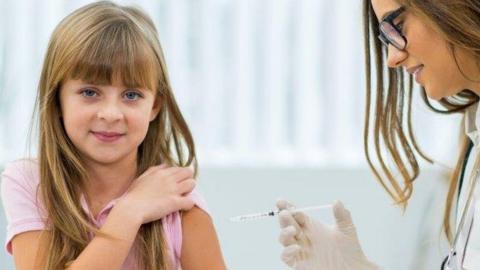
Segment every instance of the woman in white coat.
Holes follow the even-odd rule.
[[[476,0],[363,0],[367,85],[367,100],[364,137],[366,158],[378,181],[398,205],[406,207],[413,190],[413,184],[419,173],[418,158],[429,160],[417,146],[410,123],[412,88],[414,81],[420,85],[426,104],[434,110],[441,113],[461,112],[464,116],[464,134],[458,154],[458,160],[452,175],[447,195],[443,226],[445,233],[451,244],[451,250],[439,265],[443,269],[480,269],[480,204],[475,201],[480,199],[480,186],[476,182],[480,161],[477,157],[480,141],[478,133],[480,126],[480,111],[478,104],[480,93],[480,2]],[[341,202],[335,202],[333,210],[336,221],[335,226],[328,226],[296,211],[285,201],[280,201],[276,204],[281,211],[279,218],[281,230],[280,241],[284,247],[281,259],[294,269],[356,270],[381,269],[366,257],[361,248],[349,211],[344,208]],[[434,108],[428,100],[436,100],[443,108]],[[377,78],[374,83],[371,78]]]

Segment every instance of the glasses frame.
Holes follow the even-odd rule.
[[[404,51],[408,43],[406,38],[398,27],[394,22],[395,19],[399,16],[405,11],[405,7],[402,6],[385,17],[379,24],[379,29],[380,33],[378,37],[383,44],[387,47],[391,44],[393,46],[397,49],[401,51]],[[383,24],[387,24],[394,29],[397,33],[399,37],[403,39],[403,44],[400,44],[397,42],[389,35],[383,30],[382,25]]]

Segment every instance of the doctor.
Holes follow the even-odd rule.
[[[412,89],[411,79],[421,85],[426,104],[433,109],[428,98],[438,101],[448,113],[459,112],[464,115],[463,141],[458,152],[458,161],[450,181],[446,204],[443,227],[451,246],[451,250],[440,264],[442,269],[480,269],[480,203],[480,186],[476,181],[480,162],[477,155],[480,144],[478,131],[480,127],[480,111],[478,107],[480,92],[480,4],[478,0],[363,0],[367,81],[367,100],[365,130],[365,145],[366,159],[379,182],[397,204],[405,206],[413,191],[413,181],[419,174],[418,157],[427,159],[418,148],[410,128],[410,112]],[[282,210],[279,216],[281,230],[280,241],[284,247],[281,259],[293,269],[358,270],[381,269],[375,263],[370,261],[362,251],[349,211],[344,208],[341,202],[335,202],[333,209],[337,224],[332,227],[315,220],[300,212],[293,212],[291,205],[285,201],[279,201],[276,206]],[[374,83],[370,78],[377,78]],[[455,225],[451,227],[451,219]]]

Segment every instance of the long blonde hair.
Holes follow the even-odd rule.
[[[424,154],[417,145],[411,123],[411,109],[413,84],[411,75],[407,75],[401,68],[386,68],[385,61],[387,52],[378,39],[379,31],[378,23],[370,0],[364,0],[363,7],[366,64],[366,108],[364,138],[364,147],[367,160],[379,182],[395,201],[405,207],[413,191],[413,182],[418,176],[420,171],[417,158],[421,157],[430,162],[434,162]],[[434,26],[450,45],[450,50],[455,59],[455,48],[462,48],[468,50],[475,58],[480,60],[480,6],[477,0],[396,0],[399,4],[416,13]],[[444,231],[448,239],[452,239],[450,220],[451,212],[460,173],[469,142],[465,134],[462,134],[458,160],[451,176],[446,201],[443,225]],[[422,87],[422,96],[424,101],[433,111],[446,114],[453,113],[464,113],[465,109],[478,101],[479,97],[471,91],[465,89],[453,97],[443,98],[439,102],[446,110],[435,109],[428,99],[425,91]],[[396,170],[400,171],[401,179],[396,179],[385,161],[385,154],[393,160]],[[373,135],[374,147],[374,158],[380,165],[380,169],[375,165],[370,152],[370,135]],[[375,63],[375,71],[376,83],[372,83],[372,59]],[[370,122],[373,113],[373,130]],[[462,71],[457,61],[458,69]],[[373,47],[373,57],[371,50]]]
[[[90,222],[80,205],[78,192],[83,190],[87,174],[86,169],[79,153],[68,137],[62,124],[59,100],[59,90],[63,82],[68,79],[81,79],[87,82],[99,84],[112,84],[113,78],[120,78],[126,87],[143,87],[155,91],[160,110],[158,116],[150,123],[146,137],[138,149],[137,176],[152,166],[164,163],[180,166],[193,166],[196,173],[197,165],[193,138],[174,98],[168,76],[165,61],[154,24],[148,16],[137,8],[121,6],[107,1],[103,1],[87,5],[75,11],[62,20],[52,34],[46,54],[39,84],[37,100],[37,109],[39,113],[39,140],[40,194],[47,210],[50,240],[46,269],[62,269],[77,257],[89,242],[89,232],[100,233]],[[141,263],[140,268],[148,270],[165,270],[168,266],[162,224],[160,220],[141,226],[135,244]]]

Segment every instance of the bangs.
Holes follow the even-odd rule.
[[[129,88],[145,88],[153,91],[157,90],[161,72],[161,68],[157,56],[139,29],[134,29],[135,26],[127,21],[121,19],[121,21],[110,23],[104,28],[92,33],[86,40],[80,51],[73,58],[68,66],[72,68],[67,73],[67,78],[78,79],[90,84],[105,85],[111,85],[116,81],[121,81],[123,85]]]

